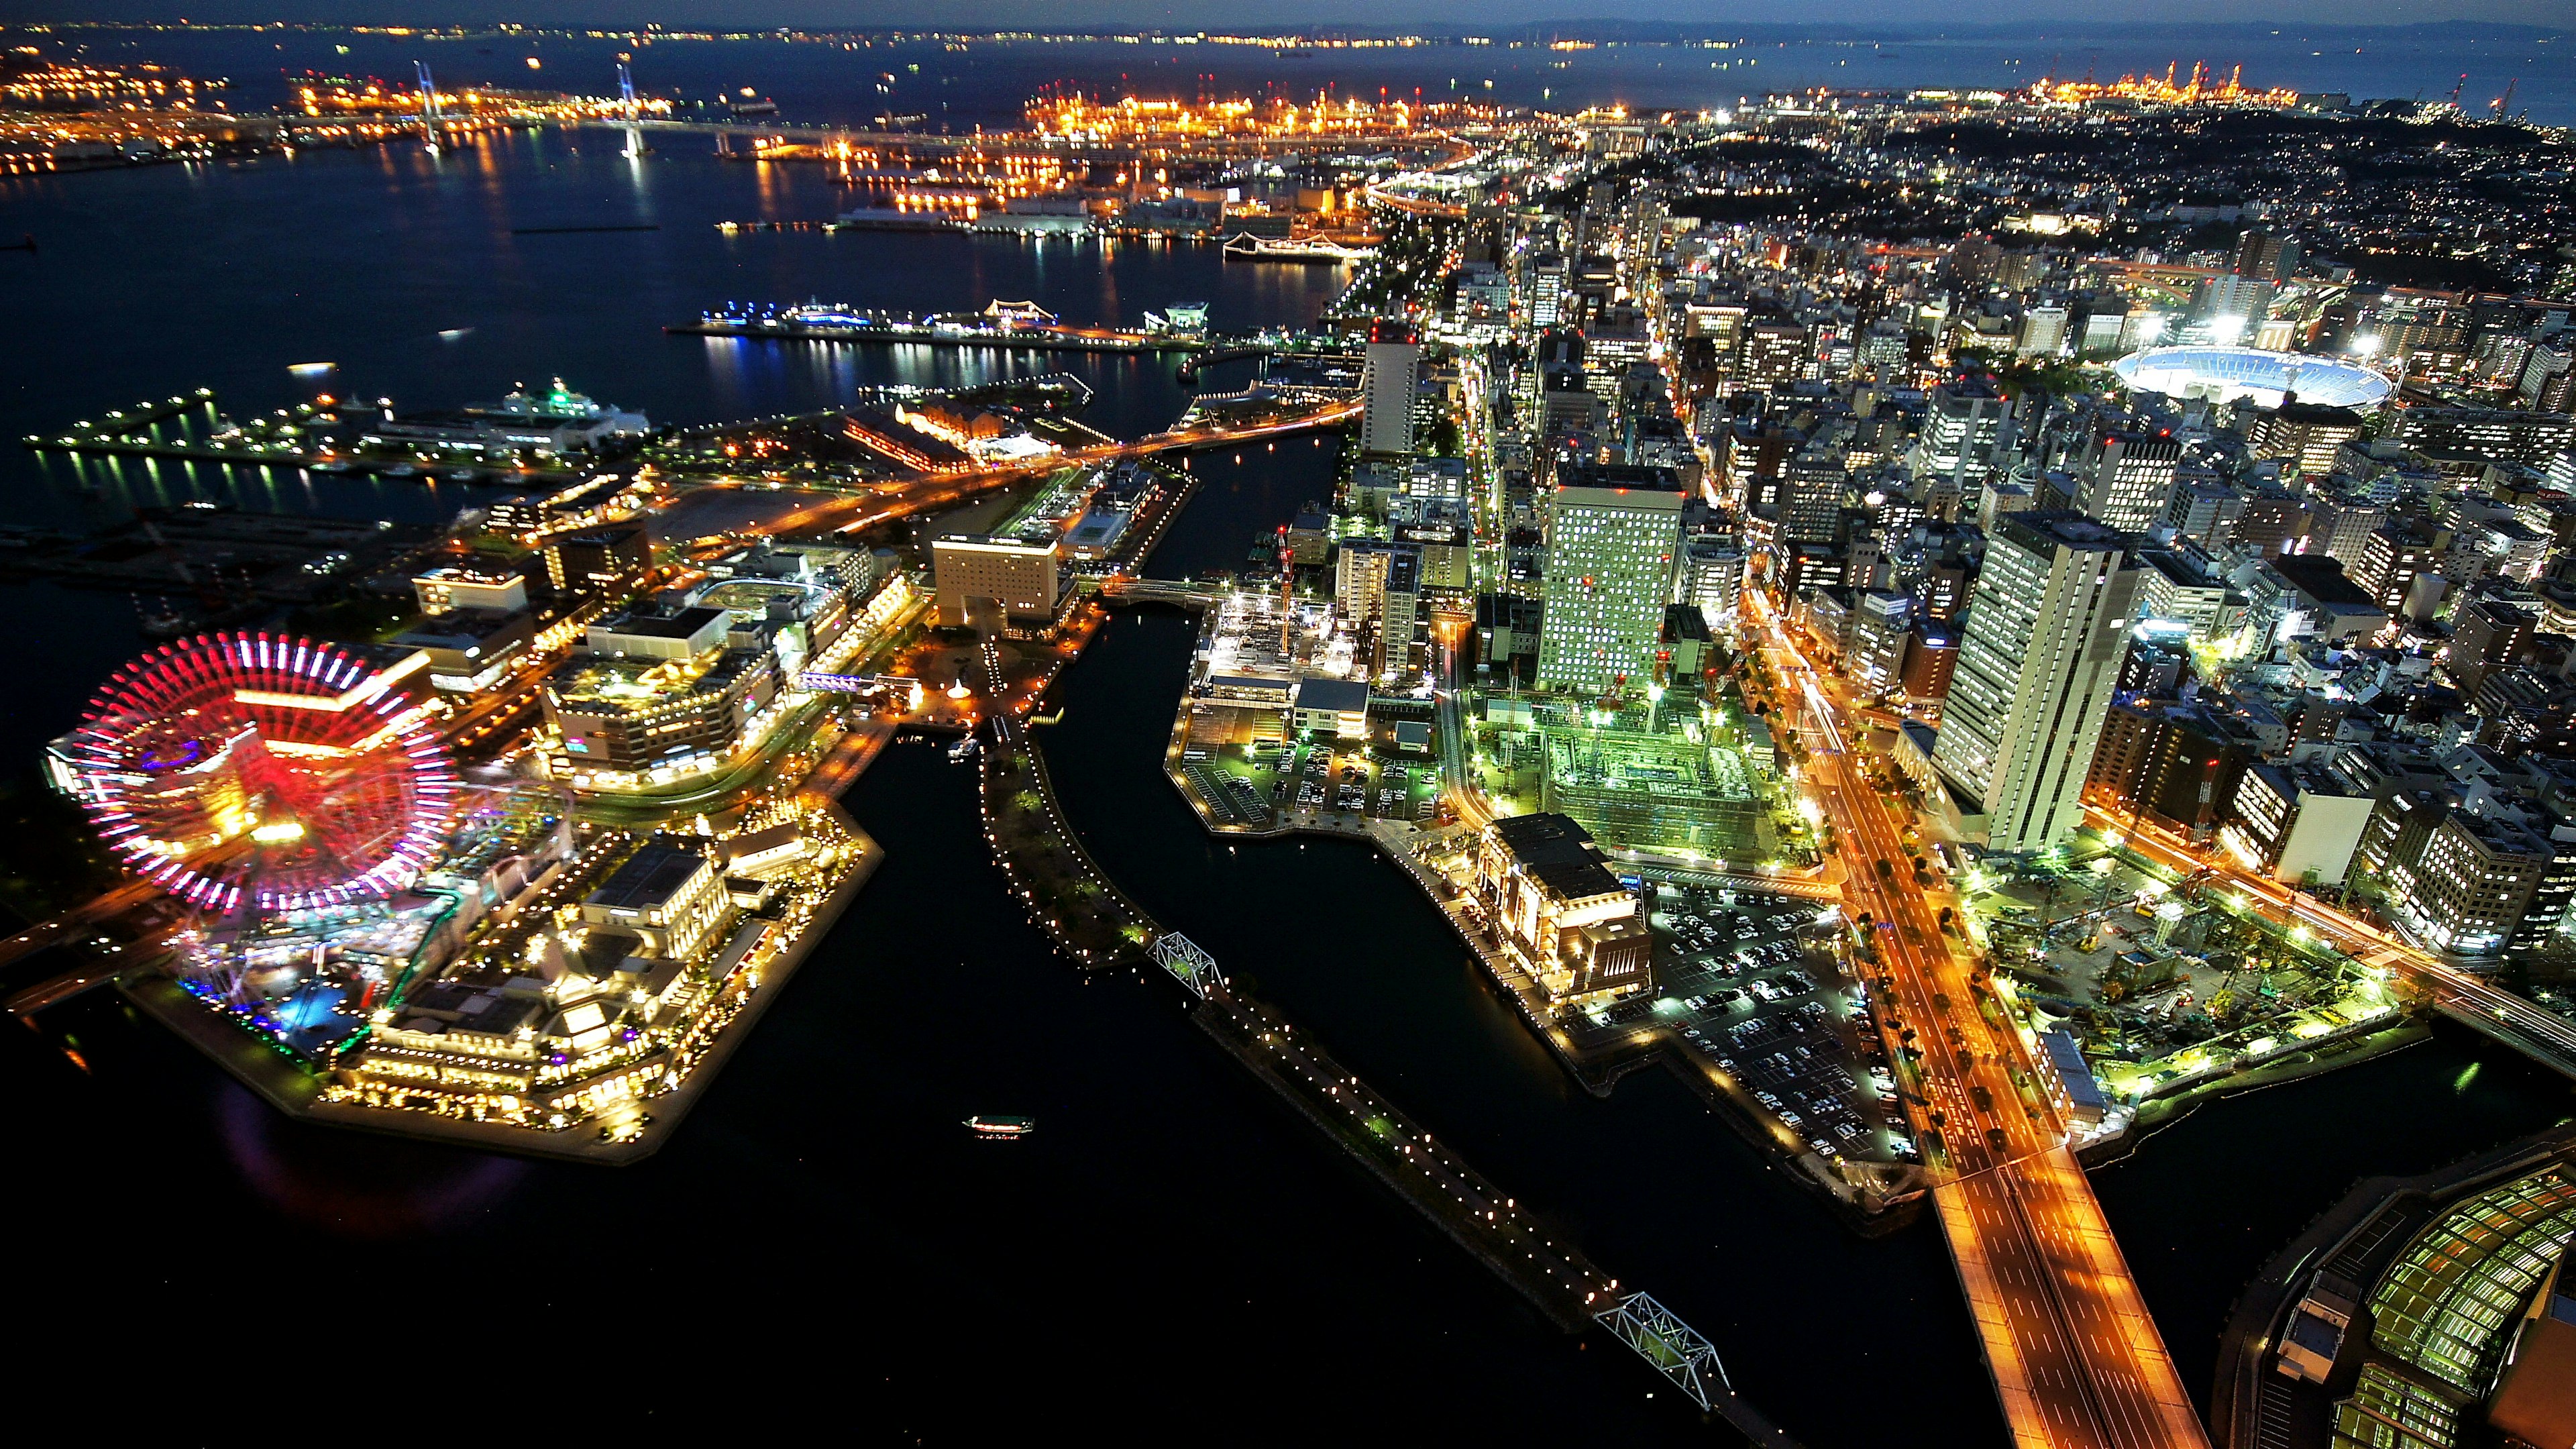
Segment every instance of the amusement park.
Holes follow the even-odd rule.
[[[578,822],[565,790],[491,765],[459,766],[424,650],[253,632],[219,632],[164,644],[112,673],[76,728],[48,750],[47,770],[152,903],[164,969],[125,983],[131,999],[201,1046],[259,1042],[269,1057],[243,1078],[278,1106],[314,1120],[613,1162],[648,1150],[655,1102],[691,1084],[691,1071],[796,962],[820,907],[865,879],[875,849],[826,799],[757,795],[670,832]]]

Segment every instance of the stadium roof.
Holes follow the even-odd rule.
[[[2279,407],[2290,392],[2302,403],[2352,408],[2372,408],[2387,400],[2392,389],[2386,378],[2353,362],[2320,355],[2277,352],[2251,348],[2183,346],[2147,349],[2119,359],[2112,368],[2127,387],[2179,397],[2206,393],[2224,402],[2249,397],[2264,407]]]

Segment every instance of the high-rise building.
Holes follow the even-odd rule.
[[[1793,322],[1764,321],[1749,324],[1741,333],[1738,375],[1744,387],[1762,390],[1778,389],[1805,376],[1807,356],[1806,328]]]
[[[627,527],[559,537],[547,544],[543,557],[548,582],[556,594],[567,597],[603,597],[624,591],[640,579],[650,567],[650,541],[644,529]]]
[[[2260,229],[2250,229],[2240,236],[2232,270],[2238,275],[2276,282],[2288,281],[2296,271],[2301,259],[2301,248],[2296,241],[2271,235]]]
[[[2383,527],[2373,530],[2365,541],[2360,565],[2352,580],[2391,615],[2405,614],[2414,582],[2419,574],[2439,568],[2443,555],[2434,538],[2419,528],[2399,529]]]
[[[2069,328],[2069,310],[2061,304],[2036,305],[2026,310],[2016,348],[2018,354],[2025,357],[2055,358],[2064,350]]]
[[[2165,432],[2107,431],[2088,434],[2071,470],[2079,486],[2076,508],[2112,529],[2125,532],[2143,531],[2162,519],[2171,500],[2181,453],[2181,444]]]
[[[1865,691],[1884,693],[1901,688],[1904,664],[1914,618],[1915,602],[1910,594],[1899,591],[1870,589],[1857,596],[1850,626],[1852,643],[1845,656],[1850,677]]]
[[[1008,624],[1043,621],[1054,617],[1065,591],[1053,540],[975,535],[949,535],[933,540],[932,549],[935,588],[940,622],[952,628],[997,619]]]
[[[1974,512],[1994,463],[1994,456],[2001,433],[2005,404],[1993,387],[1980,379],[1962,377],[1932,390],[1923,426],[1908,461],[1916,480],[1935,479],[1952,485],[1967,510]]]
[[[2255,459],[2281,459],[2302,474],[2322,476],[2332,471],[2338,448],[2362,435],[2363,418],[2352,409],[2287,401],[2278,408],[2259,413],[2247,433],[2249,455]]]
[[[1363,408],[1359,444],[1363,453],[1399,454],[1412,452],[1414,403],[1420,356],[1419,338],[1412,328],[1399,322],[1381,321],[1373,324],[1365,350],[1362,381]]]
[[[2446,661],[2447,671],[2465,693],[2474,694],[2491,674],[2511,663],[2528,644],[2538,621],[2532,612],[2500,599],[2489,598],[2463,604],[2456,613]]]
[[[1565,318],[1565,304],[1568,291],[1568,270],[1564,256],[1552,252],[1533,257],[1523,268],[1524,309],[1523,322],[1526,329],[1535,330],[1558,326]]]
[[[1946,698],[1953,678],[1958,652],[1959,631],[1954,623],[1926,618],[1916,623],[1903,657],[1902,676],[1906,697],[1919,704],[1937,704]]]
[[[1718,624],[1734,618],[1738,610],[1746,556],[1740,543],[1731,536],[1699,536],[1687,540],[1678,601],[1698,606],[1705,620]]]
[[[2320,493],[2308,498],[2308,524],[2305,552],[2334,557],[2350,571],[2357,571],[2367,549],[2369,534],[2386,523],[2388,515],[2386,507],[2366,499],[2347,499]]]
[[[1800,453],[1782,467],[1779,489],[1780,539],[1790,542],[1832,542],[1840,535],[1847,474],[1843,459],[1830,453]]]
[[[1933,763],[1960,792],[1964,807],[1984,813],[1989,846],[2004,853],[2042,850],[2068,836],[2080,822],[2079,797],[2116,680],[2139,583],[2126,535],[2077,514],[2050,511],[2017,514],[2001,520],[1971,595],[1961,650],[1945,706]]]
[[[1640,685],[1650,677],[1665,607],[1672,597],[1681,545],[1681,517],[1686,497],[1673,470],[1642,466],[1562,466],[1548,499],[1545,600],[1537,681],[1541,687],[1600,692],[1621,679]]]

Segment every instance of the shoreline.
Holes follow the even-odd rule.
[[[2077,1161],[2088,1170],[2124,1162],[2157,1133],[2187,1120],[2205,1105],[2323,1075],[2405,1049],[2431,1038],[2430,1024],[2419,1019],[2403,1018],[2393,1024],[2362,1022],[2292,1056],[2209,1078],[2145,1100],[2127,1128],[2116,1136],[2091,1143],[2076,1151]]]
[[[235,1028],[161,973],[121,975],[115,983],[118,993],[292,1120],[449,1146],[600,1166],[626,1166],[650,1157],[667,1144],[823,938],[830,934],[885,858],[883,848],[851,819],[833,797],[822,805],[856,845],[860,857],[816,908],[805,928],[762,965],[762,981],[747,993],[742,1006],[720,1027],[683,1083],[662,1095],[642,1100],[656,1108],[635,1136],[607,1143],[581,1133],[582,1124],[555,1131],[415,1111],[320,1101],[321,1079],[240,1028]]]
[[[1274,841],[1311,837],[1366,843],[1416,885],[1478,962],[1488,986],[1506,999],[1532,1033],[1587,1095],[1606,1101],[1623,1078],[1660,1065],[1681,1080],[1741,1139],[1802,1188],[1819,1195],[1847,1228],[1867,1239],[1890,1234],[1919,1220],[1927,1193],[1918,1185],[1892,1195],[1837,1182],[1813,1153],[1787,1154],[1761,1125],[1755,1105],[1739,1089],[1700,1070],[1669,1030],[1655,1026],[1650,1042],[1590,1058],[1571,1051],[1545,1019],[1531,989],[1525,989],[1492,946],[1474,932],[1404,840],[1438,837],[1458,825],[1425,832],[1408,821],[1371,820],[1364,824],[1328,823],[1349,818],[1344,812],[1324,812],[1325,820],[1285,821],[1263,828],[1219,823],[1177,767],[1188,728],[1189,699],[1185,694],[1177,705],[1163,773],[1212,839]],[[1874,1209],[1862,1204],[1864,1194],[1884,1204]]]

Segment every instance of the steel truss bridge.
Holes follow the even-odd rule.
[[[1760,1449],[1798,1449],[1797,1442],[1737,1395],[1712,1344],[1645,1291],[1631,1291],[1613,1297],[1610,1307],[1591,1313],[1592,1320],[1613,1334],[1704,1411],[1720,1415]],[[1250,1013],[1257,1037],[1268,1042],[1273,1031],[1285,1036],[1291,1029],[1266,1009],[1240,1001],[1229,991],[1220,967],[1208,953],[1180,932],[1164,931],[1151,942],[1149,957],[1211,1010]],[[1328,1094],[1353,1106],[1366,1102],[1365,1110],[1396,1117],[1397,1110],[1360,1086],[1357,1078],[1336,1076]],[[1509,1210],[1509,1199],[1494,1203],[1499,1191],[1454,1159],[1452,1170],[1476,1189],[1478,1201]],[[1418,1135],[1422,1166],[1433,1166],[1436,1159],[1428,1133]],[[1595,1283],[1616,1291],[1618,1280],[1593,1277]],[[1400,1125],[1396,1136],[1414,1138],[1410,1124]],[[1410,1157],[1417,1149],[1409,1144],[1402,1149]],[[1491,1222],[1493,1211],[1481,1215]]]

